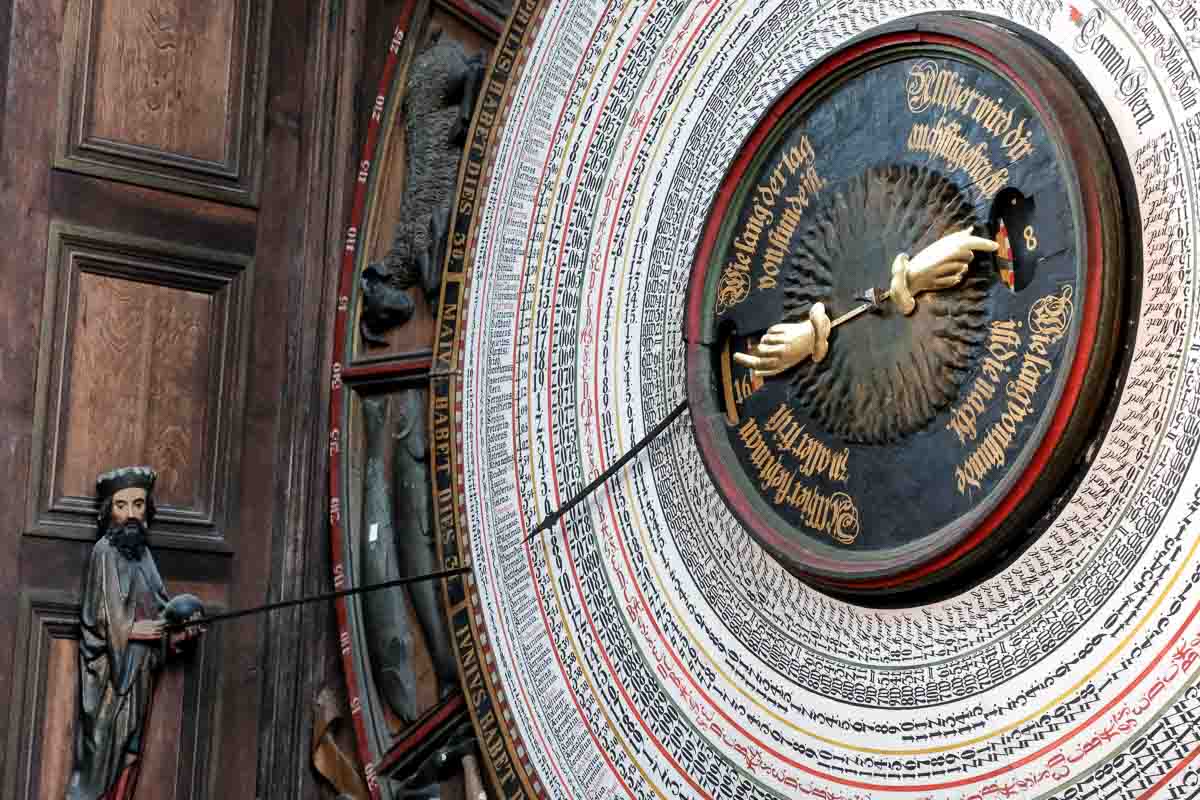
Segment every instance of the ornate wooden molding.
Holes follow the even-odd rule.
[[[61,797],[70,773],[76,708],[77,652],[79,603],[75,593],[45,590],[25,593],[20,597],[19,625],[15,646],[19,656],[15,665],[5,741],[6,768],[1,786],[5,798]],[[160,684],[150,722],[151,749],[160,744],[174,748],[173,752],[148,750],[146,770],[175,776],[174,797],[205,797],[208,793],[214,725],[221,701],[216,694],[217,673],[220,667],[221,633],[215,626],[199,640],[196,651],[184,662],[168,668],[159,678]],[[164,705],[170,698],[178,701],[178,707]],[[214,605],[209,611],[218,614],[222,609]]]
[[[156,547],[229,551],[226,535],[238,460],[248,341],[252,260],[240,254],[189,247],[53,221],[50,229],[38,376],[28,527],[29,534],[88,540],[94,537],[93,473],[111,467],[110,460],[155,461],[160,477]],[[103,431],[105,452],[96,451],[96,432]]]
[[[219,3],[153,4],[144,0],[70,0],[65,14],[55,167],[243,205],[257,206],[260,182],[268,34],[271,0],[223,0]],[[227,81],[202,70],[225,66]],[[224,86],[224,93],[205,94],[206,87]]]

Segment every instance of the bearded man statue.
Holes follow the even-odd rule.
[[[153,557],[147,545],[147,531],[156,514],[152,493],[157,474],[150,467],[127,467],[102,474],[97,481],[99,535],[91,553],[83,591],[80,615],[79,690],[72,774],[66,792],[66,800],[128,800],[134,793],[158,671],[165,655],[195,635],[194,629],[168,636],[163,615],[169,601]]]

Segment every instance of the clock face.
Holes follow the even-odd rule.
[[[1199,23],[1187,4],[972,3],[968,13],[871,0],[740,0],[585,3],[520,0],[485,91],[463,169],[433,360],[431,443],[437,530],[446,562],[473,570],[447,593],[463,682],[498,797],[928,798],[1165,796],[1195,780],[1200,744],[1185,737],[1200,708],[1200,539],[1194,532],[1200,485],[1200,315],[1196,241],[1200,211],[1200,78],[1190,71]],[[974,258],[961,284],[917,294],[911,316],[889,300],[831,328],[824,357],[763,378],[738,363],[774,325],[804,325],[820,301],[832,322],[854,311],[864,289],[890,290],[893,265],[961,226],[998,245]]]
[[[855,592],[890,592],[943,579],[1002,546],[1034,518],[1075,457],[1092,420],[1078,406],[1091,407],[1108,382],[1114,323],[1120,304],[1121,219],[1097,198],[1116,193],[1110,170],[1095,167],[1110,156],[1068,76],[1049,63],[1034,45],[1008,37],[987,50],[976,43],[990,28],[956,20],[938,33],[889,33],[870,38],[832,54],[780,98],[735,158],[710,214],[692,278],[687,322],[690,403],[705,464],[725,502],[761,544],[790,569],[827,588]],[[996,243],[995,253],[978,252],[957,285],[917,295],[915,310],[907,314],[885,295],[898,254],[914,257],[943,237],[963,229]],[[825,355],[767,377],[734,360],[737,353],[751,353],[771,326],[803,324],[818,302],[834,322]]]

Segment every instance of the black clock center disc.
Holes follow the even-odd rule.
[[[851,593],[899,592],[950,577],[1013,542],[1056,494],[1081,450],[1108,379],[1120,300],[1122,216],[1105,141],[1080,96],[1084,90],[1033,45],[991,25],[949,16],[923,31],[897,31],[851,45],[817,65],[777,102],[742,148],[711,211],[691,280],[687,321],[690,402],[702,456],[722,497],[751,534],[790,569],[824,588]],[[780,374],[763,378],[735,361],[734,353],[750,353],[772,325],[802,325],[818,302],[833,320],[863,304],[864,292],[887,290],[897,254],[913,257],[947,234],[966,229],[998,243],[997,254],[977,254],[959,285],[917,295],[915,312],[905,315],[890,299],[832,329],[824,359],[807,359]]]

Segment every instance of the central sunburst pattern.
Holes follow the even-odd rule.
[[[877,444],[892,442],[921,430],[954,401],[986,336],[988,319],[986,300],[993,270],[990,259],[978,256],[963,282],[955,289],[921,294],[914,314],[905,317],[890,303],[883,304],[878,311],[837,328],[832,335],[829,357],[819,363],[806,362],[795,370],[796,402],[831,433],[851,442]],[[947,178],[928,168],[911,165],[880,165],[869,169],[836,188],[795,237],[785,267],[785,311],[788,321],[802,321],[813,303],[822,301],[834,317],[863,302],[856,297],[872,286],[887,287],[894,255],[902,252],[913,255],[946,234],[976,225],[975,212],[961,191]]]

